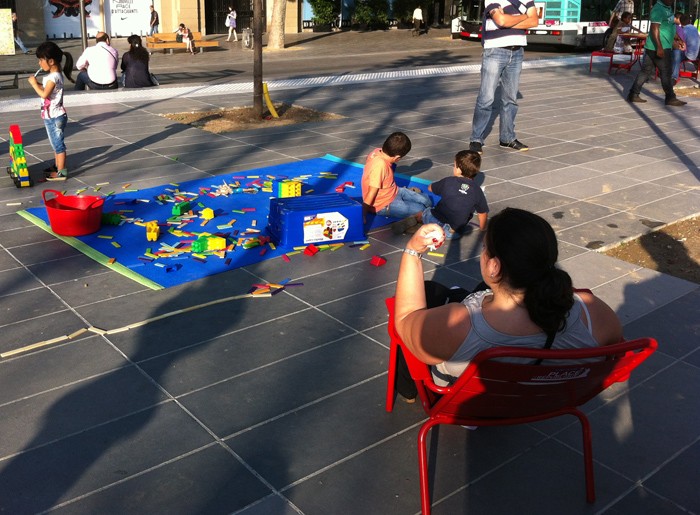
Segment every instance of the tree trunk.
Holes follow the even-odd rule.
[[[268,37],[268,48],[271,49],[280,50],[285,48],[285,34],[286,0],[274,0],[271,19],[270,30]]]

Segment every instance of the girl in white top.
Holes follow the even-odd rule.
[[[36,53],[39,63],[40,69],[35,76],[29,77],[28,81],[35,91],[42,98],[41,114],[49,139],[55,154],[55,165],[45,170],[47,181],[64,181],[69,176],[66,164],[66,149],[64,141],[64,131],[67,121],[67,114],[63,105],[63,75],[61,71],[61,63],[65,55],[65,63],[63,71],[68,79],[72,81],[73,58],[70,53],[64,52],[53,42],[44,42],[37,48]],[[40,71],[49,72],[42,79],[42,85],[38,83],[36,76]]]
[[[578,348],[616,343],[622,340],[621,324],[611,308],[591,293],[579,293],[575,299],[570,275],[555,266],[558,255],[556,236],[549,223],[537,215],[520,209],[506,208],[489,221],[480,258],[481,275],[489,290],[469,297],[462,303],[451,303],[427,309],[421,254],[431,245],[440,245],[444,240],[443,228],[434,224],[423,225],[410,240],[402,257],[397,285],[395,310],[397,331],[408,349],[422,362],[435,366],[432,374],[445,377],[446,382],[460,375],[476,352],[485,348],[501,345],[523,345],[541,349],[550,337],[553,341],[552,348]],[[410,392],[402,391],[397,381],[397,389],[404,397],[411,398]]]
[[[231,7],[229,7],[229,12],[227,15],[225,23],[228,28],[229,28],[227,42],[231,42],[231,37],[233,34],[234,41],[238,41],[236,30],[237,22],[236,23],[237,18],[237,14],[235,10]]]

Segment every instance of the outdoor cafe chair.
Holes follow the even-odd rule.
[[[431,506],[428,472],[427,436],[431,428],[442,423],[465,426],[495,426],[531,423],[568,414],[577,417],[582,427],[584,464],[587,502],[595,502],[595,492],[590,424],[585,414],[578,408],[615,383],[627,381],[632,371],[657,349],[657,342],[650,337],[594,348],[561,350],[506,347],[490,348],[479,353],[453,385],[442,388],[434,383],[429,366],[416,359],[402,342],[394,328],[394,297],[386,300],[389,316],[390,350],[386,407],[389,412],[393,410],[398,348],[400,348],[417,387],[420,400],[428,418],[419,431],[418,438],[419,470],[422,514],[429,515]],[[519,362],[505,362],[514,358]]]

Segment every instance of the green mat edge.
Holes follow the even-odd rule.
[[[116,262],[112,264],[108,263],[110,258],[79,240],[73,237],[64,236],[56,234],[43,220],[30,213],[25,210],[21,210],[16,213],[45,231],[66,243],[100,264],[107,267],[120,274],[142,285],[154,290],[160,290],[165,288],[163,286],[141,275],[129,268]]]

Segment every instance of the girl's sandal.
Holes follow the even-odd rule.
[[[53,174],[56,174],[58,171],[55,165],[51,165],[43,170],[43,174],[45,178]]]
[[[51,182],[58,181],[65,181],[68,177],[68,171],[66,169],[55,172],[52,172],[50,175],[46,176],[46,180]]]

